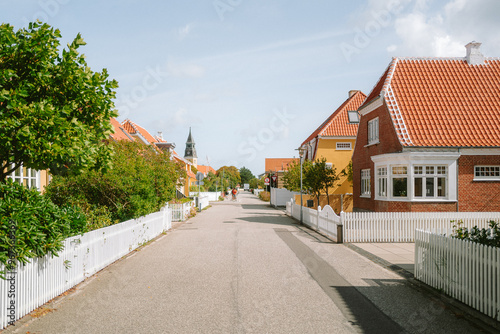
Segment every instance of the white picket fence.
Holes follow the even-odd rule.
[[[172,221],[175,222],[185,221],[188,217],[191,209],[195,206],[193,201],[190,201],[185,203],[179,204],[169,204],[169,207],[172,211]]]
[[[46,256],[42,258],[33,259],[26,265],[18,264],[14,275],[7,275],[8,280],[0,280],[0,329],[5,328],[11,320],[17,320],[53,298],[59,295],[146,242],[171,228],[171,212],[168,206],[160,211],[146,216],[89,232],[82,235],[71,237],[64,240],[64,248],[57,257]],[[12,301],[14,306],[13,318],[10,318],[11,312],[8,308]],[[0,270],[4,270],[4,266],[0,264]]]
[[[314,209],[302,207],[303,223],[330,236],[335,236],[339,238],[334,240],[352,243],[357,242],[415,242],[415,229],[433,230],[442,230],[452,228],[453,222],[463,221],[461,226],[471,228],[476,226],[480,228],[487,227],[490,220],[500,221],[500,212],[341,212],[339,216],[333,213],[322,219],[322,227],[318,225],[318,219],[322,208]],[[300,221],[300,206],[292,199],[286,206],[286,213]],[[341,230],[342,238],[340,238],[338,226],[342,226]]]
[[[437,289],[442,289],[446,294],[495,319],[500,322],[500,248],[490,247],[421,230],[416,230],[415,235],[415,278]]]
[[[322,210],[319,206],[317,210],[305,207],[302,207],[302,223],[326,235],[336,242],[342,242],[341,217],[344,213],[341,213],[341,216],[336,215],[334,211],[330,206],[326,205]],[[286,213],[298,220],[300,220],[301,210],[301,206],[295,203],[293,198],[292,200],[286,203]]]
[[[462,221],[464,227],[470,228],[474,226],[483,227],[487,227],[490,220],[500,220],[500,212],[491,212],[487,213],[481,212],[353,212],[351,213],[345,213],[342,218],[344,242],[415,242],[415,229],[432,230],[443,230],[452,228],[453,224],[452,221]]]
[[[195,192],[190,192],[189,195],[191,197],[208,197],[208,201],[217,201],[219,200],[219,196],[221,196],[221,191],[217,191],[219,192],[199,192],[201,193]]]

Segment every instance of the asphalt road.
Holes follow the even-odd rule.
[[[155,241],[108,267],[77,287],[74,291],[46,306],[39,317],[26,316],[13,327],[9,327],[1,333],[273,333],[474,333],[481,332],[463,319],[457,317],[406,282],[403,278],[381,267],[342,245],[333,244],[327,239],[299,225],[280,210],[275,210],[248,193],[241,193],[237,202],[219,202]]]

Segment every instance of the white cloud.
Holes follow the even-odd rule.
[[[419,0],[412,9],[397,19],[395,23],[395,32],[400,41],[396,46],[400,56],[440,56],[461,57],[466,55],[464,45],[473,40],[483,42],[483,53],[487,56],[500,56],[500,37],[495,33],[499,27],[497,15],[500,9],[500,2],[496,0],[451,0],[445,3],[429,5],[427,0]],[[387,52],[393,52],[395,48],[391,46],[391,49],[387,48]]]

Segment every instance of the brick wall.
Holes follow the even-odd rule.
[[[376,211],[375,200],[360,197],[361,185],[361,170],[370,168],[371,176],[371,193],[373,199],[375,190],[374,177],[374,165],[371,159],[371,156],[387,153],[402,152],[402,147],[398,139],[391,119],[389,113],[385,104],[366,115],[361,117],[357,137],[355,148],[353,155],[353,182],[354,208],[363,210]],[[368,140],[368,121],[369,121],[379,116],[379,137],[380,143],[366,147]]]
[[[474,175],[474,165],[500,165],[500,156],[461,156],[459,159],[459,185],[458,189],[459,207],[459,211],[469,211],[492,212],[496,212],[500,211],[500,181],[473,181]]]

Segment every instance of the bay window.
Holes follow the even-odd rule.
[[[372,156],[371,158],[374,163],[375,171],[375,199],[391,201],[456,201],[458,192],[457,181],[457,164],[458,154],[450,152],[444,152],[440,153],[432,152],[404,152],[402,153],[394,153]],[[479,179],[476,170],[475,180]],[[492,173],[488,170],[484,170],[484,173]]]

